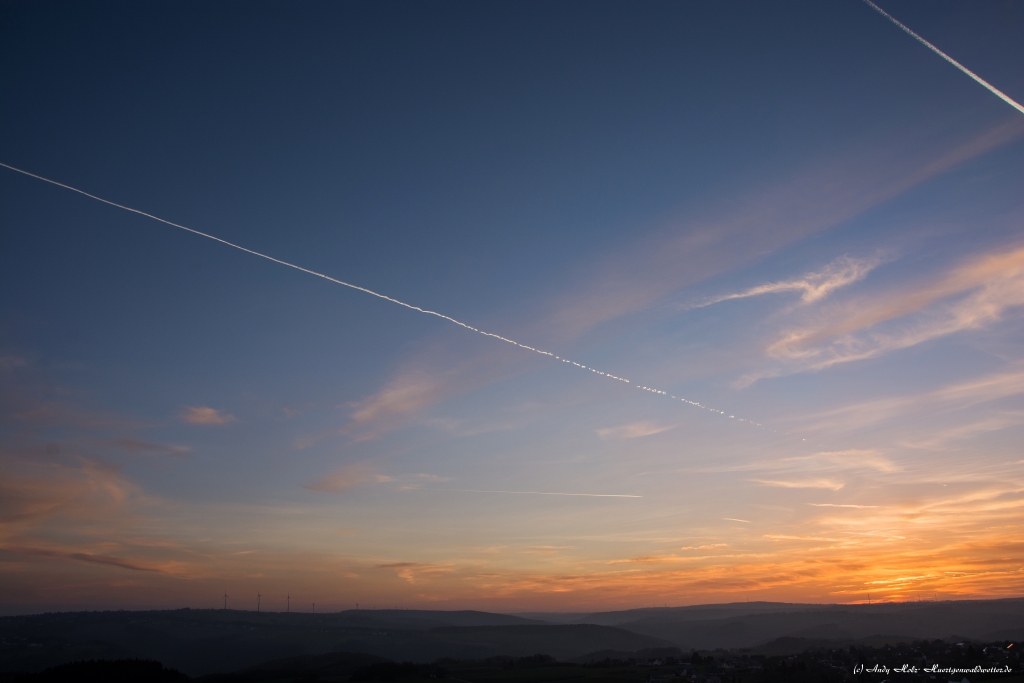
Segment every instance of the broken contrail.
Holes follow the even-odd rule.
[[[473,332],[505,342],[526,350],[553,358],[603,377],[630,384],[630,380],[582,364],[547,351],[541,350],[494,333],[487,332],[438,312],[422,308],[357,285],[352,284],[242,246],[212,235],[103,198],[66,184],[0,162],[0,166],[19,173],[74,192],[103,203],[165,224],[217,242],[241,251],[370,295],[418,312],[440,318]],[[637,388],[677,400],[702,409],[764,429],[764,426],[751,420],[747,420],[684,398],[673,396],[664,391],[636,384]],[[560,495],[589,495],[587,494],[556,494]]]
[[[1019,112],[1024,114],[1024,107],[961,64],[929,42],[881,8],[871,0],[863,0],[869,5],[914,38],[987,89]]]

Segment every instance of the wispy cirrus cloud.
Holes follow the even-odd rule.
[[[964,534],[967,541],[971,533],[979,533],[982,529],[999,532],[997,524],[1017,521],[1024,506],[1024,483],[1019,476],[1010,476],[999,482],[991,482],[918,501],[898,501],[852,516],[834,516],[824,521],[829,526],[846,531],[868,534],[884,533],[897,534],[934,532],[955,535]]]
[[[866,258],[856,258],[845,256],[836,259],[820,270],[806,273],[798,278],[759,285],[737,293],[718,296],[686,306],[687,309],[700,308],[726,301],[753,297],[769,294],[797,292],[801,294],[801,300],[805,303],[812,303],[823,299],[836,290],[863,279],[873,270],[883,263],[887,257],[881,254]]]
[[[668,431],[674,429],[676,425],[660,425],[651,421],[640,421],[615,427],[598,429],[597,434],[603,439],[631,439],[644,437]]]
[[[417,490],[430,483],[438,483],[449,482],[453,478],[424,473],[411,474],[399,476],[395,480],[399,485],[399,489],[405,491]]]
[[[845,482],[840,482],[832,479],[820,478],[812,479],[782,480],[752,479],[749,480],[753,482],[765,486],[795,489],[826,489],[836,491],[840,490],[845,486]]]
[[[181,412],[180,417],[183,421],[189,424],[204,425],[226,425],[237,421],[236,417],[230,414],[224,413],[214,408],[202,406],[188,406]]]
[[[780,467],[786,469],[808,469],[820,471],[827,470],[841,471],[852,470],[873,470],[884,473],[899,472],[901,468],[877,449],[847,449],[840,451],[827,451],[819,452],[806,456],[799,456],[784,458],[776,462]]]
[[[849,504],[819,503],[808,503],[808,505],[816,507],[841,508],[856,509],[869,509],[876,508],[879,506],[871,505]]]
[[[1001,411],[997,414],[956,426],[930,431],[926,437],[918,439],[906,439],[901,441],[901,445],[911,448],[936,450],[941,449],[951,443],[975,437],[981,434],[998,431],[1024,425],[1024,411]]]
[[[471,437],[494,432],[514,429],[518,423],[513,421],[508,421],[492,423],[472,423],[468,420],[448,417],[433,417],[421,420],[420,424],[457,437]]]
[[[337,494],[345,492],[357,486],[368,483],[384,483],[394,481],[393,477],[377,472],[370,462],[358,462],[344,465],[322,476],[313,483],[302,487],[312,491]]]
[[[819,322],[786,332],[766,349],[767,356],[785,363],[774,374],[822,369],[838,364],[867,359],[963,331],[982,328],[1000,320],[1008,310],[1024,305],[1024,247],[1018,246],[975,257],[952,269],[930,284],[900,291],[889,291],[849,302],[843,306],[824,311]]]
[[[92,553],[38,547],[2,546],[4,551],[20,555],[26,555],[49,558],[65,559],[88,563],[110,566],[137,571],[168,573],[168,563],[148,563],[123,557]]]
[[[123,467],[108,460],[114,454],[184,456],[190,450],[183,446],[159,443],[137,437],[133,433],[153,426],[120,414],[84,407],[72,399],[76,392],[54,385],[43,371],[27,363],[15,363],[26,371],[5,382],[0,393],[0,420],[18,427],[0,434],[0,547],[8,561],[6,580],[31,584],[38,569],[81,577],[83,571],[101,570],[101,581],[123,581],[123,571],[138,572],[142,575],[179,577],[190,574],[189,553],[154,528],[161,526],[150,517],[146,531],[140,531],[138,525],[153,508],[161,508],[160,516],[168,512],[160,499],[148,494],[126,474]],[[81,586],[76,579],[68,585]]]
[[[125,477],[118,467],[83,458],[71,458],[66,462],[26,459],[1,452],[0,461],[4,474],[0,479],[0,516],[11,533],[14,523],[38,524],[57,518],[81,522],[109,517],[123,512],[123,507],[131,500],[142,496],[139,487]]]
[[[804,429],[829,430],[865,428],[876,424],[903,419],[910,412],[961,409],[1024,394],[1024,366],[1018,363],[1002,371],[966,381],[955,383],[930,391],[858,402],[838,408],[809,415],[801,419]]]
[[[441,388],[440,383],[433,377],[426,373],[410,373],[399,376],[378,392],[360,401],[351,403],[351,422],[342,432],[347,433],[352,432],[370,423],[393,420],[397,417],[409,415],[436,401]]]
[[[840,473],[872,471],[884,473],[893,473],[903,470],[879,449],[846,449],[839,451],[823,451],[804,455],[760,460],[739,464],[702,468],[702,472],[740,473],[745,472],[770,474],[774,478],[782,476],[795,476],[805,479],[809,477],[818,477]]]

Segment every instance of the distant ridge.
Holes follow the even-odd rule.
[[[665,639],[684,649],[751,648],[782,637],[809,638],[836,640],[855,640],[896,633],[902,639],[944,639],[952,635],[979,640],[1024,639],[1024,597],[1010,599],[862,604],[857,605],[751,602],[666,608],[648,608],[587,614],[527,613],[519,616],[559,623],[590,623],[612,626]]]
[[[153,659],[191,676],[233,672],[274,660],[341,652],[370,655],[395,661],[431,662],[441,658],[482,659],[493,656],[527,656],[541,653],[565,660],[600,649],[633,650],[672,645],[663,639],[614,627],[588,624],[554,625],[507,615],[465,611],[364,610],[325,614],[183,609],[170,611],[73,612],[0,618],[0,637],[6,643],[20,643],[0,649],[0,672],[24,671],[35,672],[66,662],[93,659]]]

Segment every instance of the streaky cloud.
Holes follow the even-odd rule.
[[[662,425],[649,421],[642,421],[611,428],[602,428],[597,430],[597,435],[603,439],[631,439],[654,435],[660,433],[674,429],[676,425]]]
[[[870,359],[964,331],[982,329],[1002,320],[1008,311],[1024,306],[1024,246],[1017,243],[968,259],[928,284],[908,289],[881,292],[854,300],[821,314],[808,325],[787,330],[766,348],[766,355],[782,364],[763,373],[744,377],[738,384],[745,387],[763,377],[773,377],[800,372],[821,370],[840,364]]]
[[[818,503],[808,503],[808,505],[816,507],[844,508],[857,509],[869,509],[876,508],[879,506],[870,505],[848,504]]]
[[[845,485],[843,482],[839,482],[829,479],[810,479],[790,481],[786,480],[775,480],[751,479],[751,481],[765,486],[796,489],[827,489],[835,491],[842,489]]]
[[[644,498],[640,495],[618,494],[569,493],[564,492],[524,491],[496,490],[458,489],[421,489],[424,490],[478,493],[494,493],[507,494],[530,495],[562,496],[585,497],[614,498]]]
[[[385,483],[393,481],[392,477],[376,472],[370,463],[364,461],[346,464],[322,476],[311,484],[302,487],[313,492],[339,494],[366,483]]]

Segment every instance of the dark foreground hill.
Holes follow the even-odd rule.
[[[836,649],[869,644],[873,646],[923,640],[1021,641],[1024,637],[1024,599],[1006,600],[858,605],[853,606],[752,603],[570,615],[515,616],[485,613],[401,610],[355,610],[332,614],[266,613],[220,610],[60,613],[0,618],[0,671],[36,672],[65,662],[94,659],[152,659],[191,676],[237,671],[273,660],[344,652],[375,656],[398,662],[429,663],[440,659],[481,660],[494,656],[523,657],[541,653],[559,660],[628,659],[627,654],[667,647],[684,650],[744,649],[748,652],[778,655],[814,647]],[[575,622],[546,624],[541,618]]]
[[[878,646],[864,644],[838,649],[816,646],[791,656],[743,652],[684,653],[677,648],[662,648],[626,653],[603,650],[574,662],[560,662],[549,656],[491,657],[484,660],[442,660],[432,663],[396,662],[365,654],[340,652],[276,660],[230,673],[209,675],[191,679],[195,683],[354,683],[381,681],[417,683],[432,680],[450,680],[456,683],[643,683],[676,680],[735,683],[878,683],[895,680],[904,683],[931,683],[948,680],[961,680],[966,672],[974,682],[1024,683],[1020,642],[956,643],[937,640]],[[121,660],[117,661],[87,661],[61,665],[38,674],[0,674],[0,683],[188,683],[189,678],[154,661]]]
[[[335,652],[365,653],[397,661],[430,662],[443,658],[473,660],[502,655],[518,657],[540,653],[567,660],[598,650],[633,651],[672,645],[658,638],[613,627],[586,624],[552,625],[512,616],[474,612],[421,612],[409,610],[350,611],[333,614],[263,613],[222,610],[183,610],[168,611],[62,613],[0,618],[0,671],[39,671],[64,662],[93,659],[151,659],[192,676],[238,670],[270,660]]]

